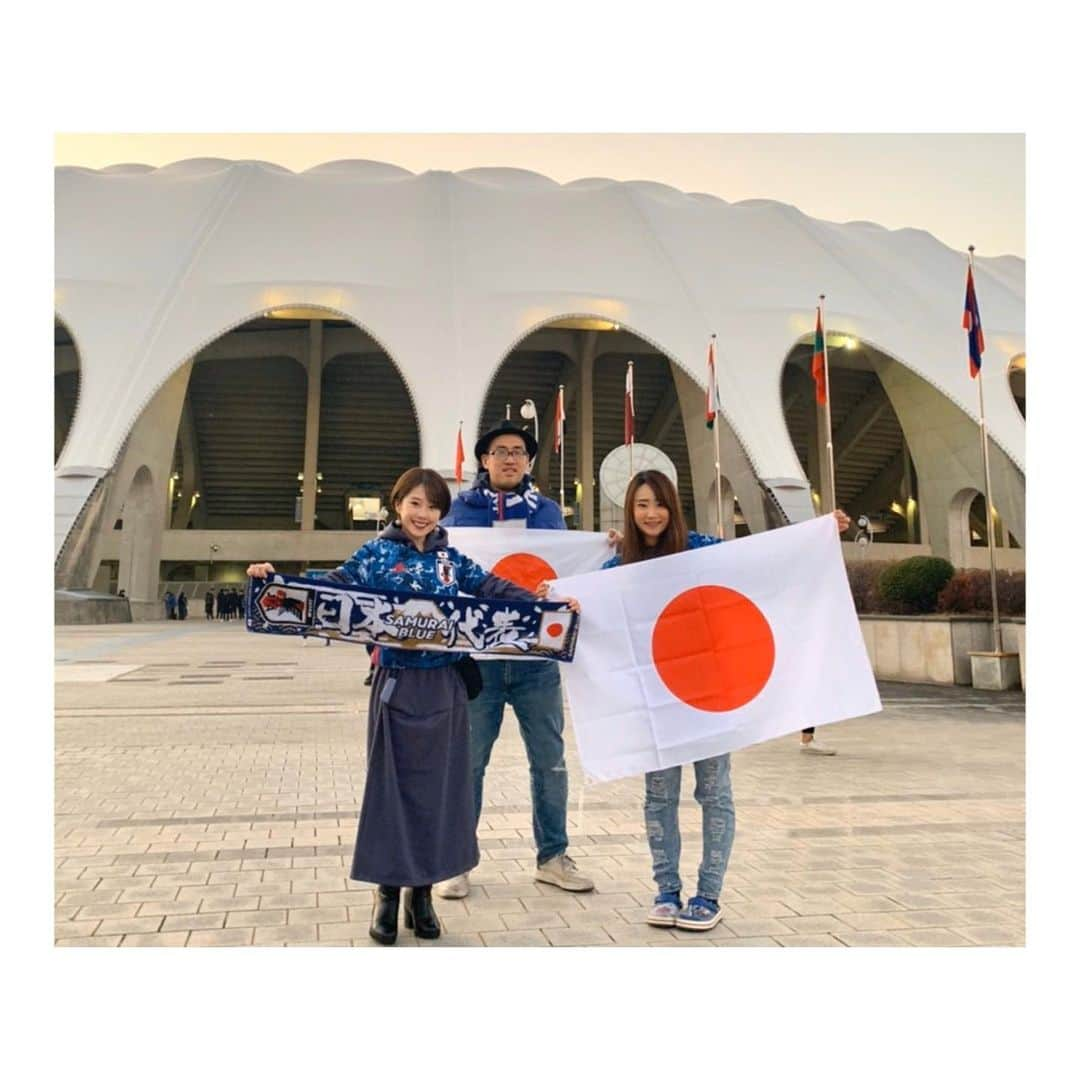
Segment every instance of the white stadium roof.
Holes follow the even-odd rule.
[[[489,382],[506,354],[531,331],[554,319],[580,314],[610,318],[654,345],[702,383],[708,335],[717,333],[720,404],[761,478],[801,476],[779,404],[784,357],[812,328],[817,295],[826,293],[828,331],[852,335],[907,365],[974,417],[978,410],[961,325],[966,257],[922,230],[813,220],[792,206],[762,199],[734,203],[653,183],[587,178],[563,185],[533,172],[499,168],[414,173],[376,161],[336,161],[298,173],[265,162],[193,159],[158,168],[132,164],[100,170],[66,167],[56,170],[56,311],[75,341],[82,367],[78,409],[57,469],[59,476],[88,475],[111,468],[126,435],[152,396],[179,366],[218,336],[275,307],[323,306],[360,325],[385,348],[406,381],[421,419],[421,459],[432,467],[450,467],[459,417],[475,428]],[[984,390],[990,433],[1017,466],[1024,468],[1024,427],[1008,389],[1007,364],[1024,349],[1024,260],[1009,256],[976,260],[977,286],[986,339]]]

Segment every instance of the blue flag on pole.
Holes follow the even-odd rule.
[[[968,331],[969,357],[969,371],[972,378],[978,377],[981,367],[981,356],[984,350],[984,340],[976,295],[972,269],[969,264],[967,277],[966,292],[963,321],[963,327]]]

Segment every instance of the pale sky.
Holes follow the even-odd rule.
[[[55,141],[55,164],[98,168],[120,163],[162,165],[188,157],[267,160],[298,172],[326,161],[349,158],[384,161],[418,173],[433,168],[453,171],[482,166],[518,167],[540,172],[562,183],[585,177],[659,181],[688,192],[705,192],[733,202],[749,198],[767,198],[793,204],[809,215],[831,221],[871,220],[889,228],[918,227],[959,251],[974,243],[978,255],[1025,254],[1025,148],[1022,134],[791,134],[233,134],[211,134],[57,134]]]

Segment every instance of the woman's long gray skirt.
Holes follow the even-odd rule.
[[[433,668],[388,668],[376,667],[369,706],[366,780],[350,877],[355,880],[386,885],[409,886],[430,885],[473,869],[479,862],[469,751],[469,721],[466,695],[462,680],[452,666]]]

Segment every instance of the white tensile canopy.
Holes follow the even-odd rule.
[[[585,179],[562,185],[532,172],[495,168],[418,174],[369,160],[330,162],[298,174],[264,162],[196,159],[158,168],[127,164],[100,171],[67,167],[56,171],[56,311],[76,342],[81,371],[78,407],[58,467],[58,548],[93,479],[109,469],[141,411],[174,370],[217,337],[274,307],[315,306],[355,322],[377,340],[401,371],[420,417],[422,462],[451,469],[459,417],[475,428],[489,382],[507,353],[534,329],[560,317],[593,315],[612,320],[650,342],[704,385],[707,338],[717,334],[719,404],[761,479],[802,476],[780,408],[782,366],[792,346],[812,330],[818,293],[827,293],[827,330],[856,337],[914,370],[974,418],[978,408],[961,325],[967,257],[920,230],[814,220],[791,206],[759,199],[734,204],[652,183]],[[1010,256],[976,260],[977,286],[985,333],[984,388],[989,432],[1018,468],[1024,468],[1024,429],[1008,386],[1008,361],[1024,351],[1024,261]]]

